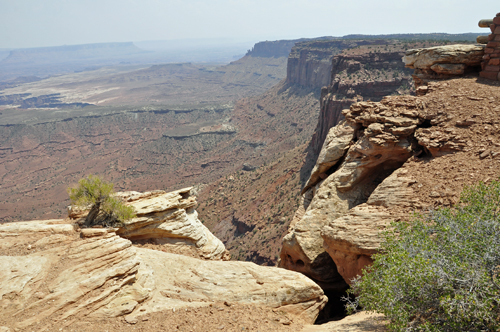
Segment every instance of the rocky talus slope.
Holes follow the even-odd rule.
[[[499,177],[500,149],[500,95],[499,84],[472,76],[464,78],[428,83],[425,96],[386,96],[379,102],[358,102],[342,112],[345,119],[329,131],[316,165],[307,184],[304,188],[300,207],[297,211],[288,233],[283,240],[283,246],[280,256],[280,266],[299,271],[328,286],[335,286],[340,275],[346,283],[361,272],[362,268],[371,262],[371,255],[376,252],[380,242],[379,234],[393,221],[409,218],[412,211],[456,204],[463,187],[482,181],[486,182]]]

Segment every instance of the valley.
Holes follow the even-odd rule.
[[[341,110],[364,98],[378,101],[384,95],[411,92],[411,72],[399,60],[406,49],[436,45],[435,41],[361,40],[336,40],[321,38],[317,40],[270,42],[258,43],[246,56],[225,66],[190,64],[155,65],[149,68],[113,67],[54,77],[1,90],[0,141],[1,197],[0,220],[9,221],[59,217],[64,215],[68,203],[66,188],[87,174],[98,174],[113,182],[118,190],[144,190],[161,189],[174,190],[193,185],[198,188],[200,196],[200,218],[225,242],[233,257],[270,265],[276,264],[282,236],[292,220],[292,212],[299,203],[299,194],[308,177],[328,129],[338,121]],[[44,96],[54,96],[59,105],[46,104]],[[333,80],[335,90],[320,89]],[[244,185],[236,179],[240,176],[248,181]],[[90,104],[84,107],[71,105],[74,103]],[[230,186],[229,176],[236,180]]]

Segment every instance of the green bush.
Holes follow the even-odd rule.
[[[110,227],[120,225],[123,221],[135,217],[134,209],[130,206],[126,206],[117,198],[113,196],[113,184],[104,181],[97,176],[90,175],[86,178],[80,179],[77,186],[67,190],[72,204],[83,209],[89,209],[89,212],[85,220],[84,225],[88,227],[95,225],[100,225]]]
[[[390,331],[500,331],[500,182],[496,181],[489,185],[481,184],[464,190],[460,204],[453,208],[442,208],[425,215],[417,215],[412,222],[394,223],[391,231],[387,232],[379,254],[374,255],[374,264],[363,271],[363,277],[359,277],[353,282],[350,293],[358,295],[354,301],[348,301],[347,309],[353,311],[359,305],[366,310],[379,312],[390,318]]]

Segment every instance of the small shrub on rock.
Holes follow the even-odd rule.
[[[89,227],[96,225],[101,225],[107,227],[112,227],[120,225],[126,220],[133,218],[135,215],[133,207],[124,205],[121,200],[113,196],[113,184],[104,181],[97,176],[89,175],[88,177],[81,179],[76,187],[68,188],[68,193],[72,204],[83,209],[90,209],[83,226]]]
[[[416,216],[413,221],[396,223],[391,231],[387,232],[379,254],[374,255],[374,264],[364,270],[364,275],[354,280],[350,293],[358,295],[355,301],[347,304],[348,310],[353,311],[359,305],[366,310],[382,313],[389,318],[391,331],[500,331],[500,182],[496,181],[489,185],[481,184],[464,190],[460,204],[453,208],[442,208],[425,215]]]

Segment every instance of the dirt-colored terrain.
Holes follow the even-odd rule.
[[[296,332],[302,330],[303,325],[290,320],[283,312],[274,312],[268,308],[255,306],[218,303],[204,308],[182,309],[167,313],[164,312],[145,315],[135,324],[129,324],[122,318],[109,319],[86,321],[81,321],[61,330],[58,326],[49,331],[101,331],[105,332],[138,331],[183,331],[187,332],[202,331],[226,331],[230,332],[251,331],[271,331]]]
[[[467,77],[432,83],[430,85],[428,94],[419,98],[431,114],[436,114],[431,121],[431,129],[436,132],[434,140],[438,142],[455,139],[463,142],[466,146],[463,150],[433,158],[428,154],[424,154],[418,157],[410,159],[404,166],[418,181],[412,186],[416,196],[422,204],[414,208],[431,208],[443,205],[447,206],[458,203],[459,197],[464,186],[471,186],[481,181],[486,183],[500,178],[500,83],[476,77]]]
[[[185,63],[157,65],[148,67],[128,66],[114,67],[53,77],[0,91],[0,105],[4,110],[4,116],[13,114],[14,110],[6,111],[15,105],[24,108],[49,108],[69,106],[80,103],[84,105],[134,107],[154,106],[162,108],[183,107],[189,108],[227,103],[245,96],[255,95],[264,92],[285,77],[286,57],[256,58],[250,55],[224,66]],[[106,109],[92,108],[87,113],[91,111],[95,114],[106,113]],[[10,123],[3,119],[2,124]]]

